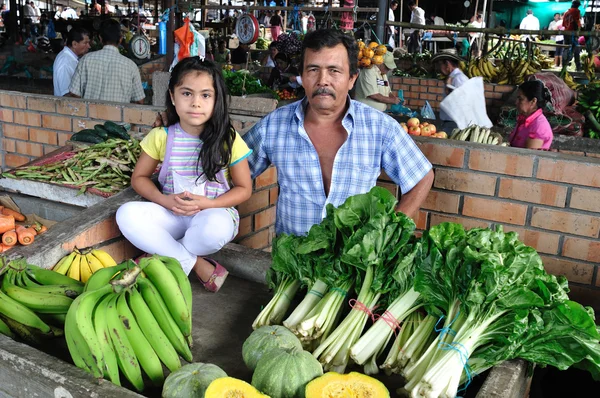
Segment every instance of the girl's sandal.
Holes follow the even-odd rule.
[[[225,281],[228,275],[228,271],[224,267],[214,260],[207,257],[202,258],[213,265],[215,269],[211,276],[209,277],[208,281],[203,281],[198,275],[198,280],[202,283],[205,289],[211,292],[217,292],[221,288]]]

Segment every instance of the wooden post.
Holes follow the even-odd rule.
[[[287,25],[288,11],[284,11],[283,24],[282,33],[286,33],[287,29]],[[288,0],[285,0],[284,3],[284,7],[287,7],[288,5]]]

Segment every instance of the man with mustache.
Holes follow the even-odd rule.
[[[253,152],[248,158],[253,177],[257,177],[272,164],[276,167],[280,189],[277,203],[275,232],[305,235],[313,224],[319,223],[325,217],[327,204],[338,206],[351,196],[369,191],[375,185],[382,169],[399,186],[402,193],[397,209],[413,218],[430,190],[433,180],[432,166],[407,134],[393,118],[371,107],[350,99],[348,94],[357,79],[357,64],[358,46],[353,38],[338,31],[322,29],[308,33],[304,38],[301,63],[301,80],[307,96],[302,100],[276,110],[265,117],[244,135],[244,139]]]

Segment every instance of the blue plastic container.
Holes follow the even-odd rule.
[[[160,22],[158,23],[159,31],[159,45],[158,54],[162,55],[166,55],[167,41],[167,27],[166,22]]]

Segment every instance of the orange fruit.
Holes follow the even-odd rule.
[[[373,49],[379,46],[380,45],[376,42],[370,42],[368,46],[371,49]]]
[[[375,48],[375,54],[378,55],[384,55],[387,51],[387,50],[386,46],[382,44]]]

